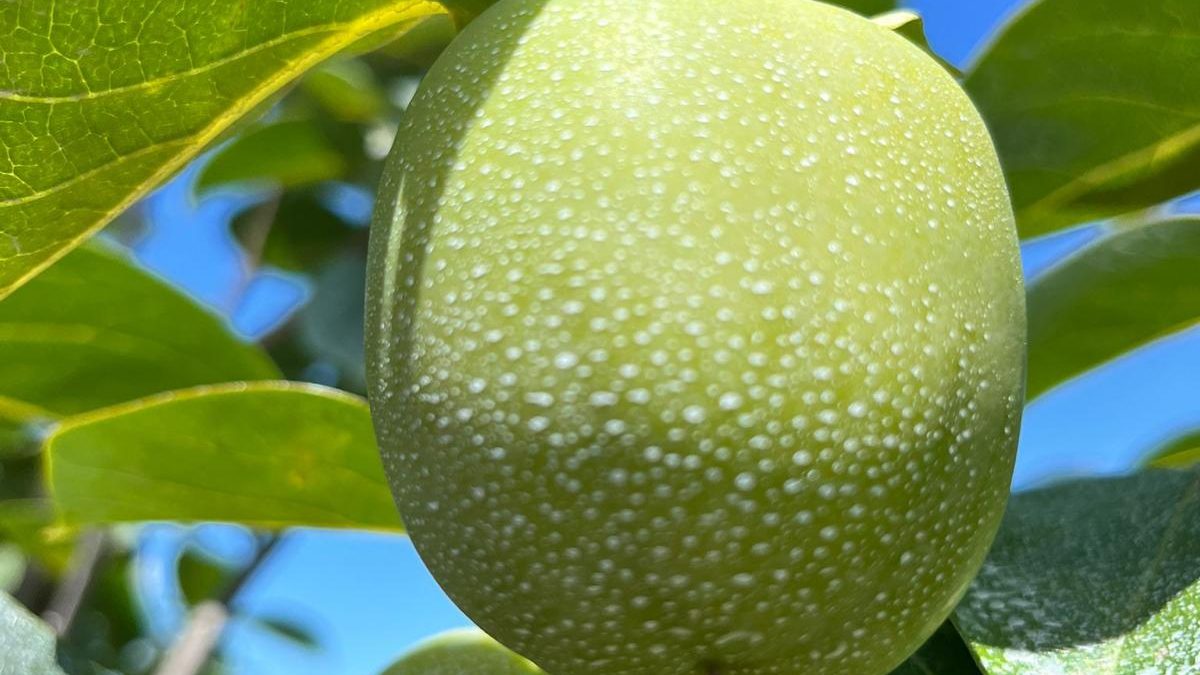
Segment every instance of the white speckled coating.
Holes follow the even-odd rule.
[[[922,51],[865,19],[809,0],[505,0],[469,27],[427,76],[402,127],[385,181],[373,234],[368,349],[374,418],[398,504],[422,557],[454,600],[486,631],[556,675],[881,675],[905,658],[945,618],[984,556],[1006,498],[1021,410],[1025,311],[1015,229],[1001,172],[983,122],[954,81]]]

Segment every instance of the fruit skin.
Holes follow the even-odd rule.
[[[474,629],[447,631],[420,644],[387,669],[381,675],[545,675],[542,671],[521,656],[513,653],[482,632]]]
[[[807,0],[505,0],[468,27],[430,71],[405,118],[383,183],[371,247],[367,346],[372,407],[387,472],[408,530],[425,561],[454,601],[486,631],[554,675],[882,675],[912,652],[948,614],[984,557],[1006,500],[1021,410],[1025,329],[1022,282],[1013,218],[997,158],[982,121],[956,83],[926,53],[859,16]]]

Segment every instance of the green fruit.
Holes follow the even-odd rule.
[[[386,670],[382,675],[544,675],[541,670],[522,657],[513,653],[480,631],[476,630],[460,630],[443,633],[419,645]]]
[[[1005,504],[1021,411],[1024,340],[1022,280],[1013,219],[997,158],[982,121],[954,80],[920,49],[860,16],[809,0],[505,0],[468,27],[428,74],[403,123],[385,179],[372,240],[367,347],[373,411],[388,474],[408,529],[424,559],[453,600],[486,631],[554,675],[880,675],[904,659],[945,619],[984,557]]]

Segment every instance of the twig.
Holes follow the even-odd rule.
[[[243,230],[242,245],[246,255],[246,263],[251,271],[257,268],[261,263],[267,242],[280,209],[283,195],[283,190],[274,190],[266,200],[255,206],[247,216],[246,224]]]
[[[13,597],[32,612],[40,615],[46,608],[50,587],[50,577],[43,567],[35,560],[30,559],[18,587],[12,593]]]
[[[193,610],[187,625],[168,651],[156,670],[154,675],[197,675],[208,661],[232,615],[229,607],[236,596],[261,567],[265,561],[278,546],[282,538],[274,536],[260,548],[250,562],[226,587],[218,597],[198,604]]]
[[[209,659],[230,617],[230,612],[225,604],[217,600],[207,600],[196,606],[192,611],[188,625],[168,651],[154,674],[159,675],[192,675],[200,672]]]
[[[104,557],[106,546],[106,535],[101,531],[95,530],[84,533],[79,539],[72,553],[65,576],[52,595],[42,616],[59,638],[64,637],[70,630],[81,606],[89,591]]]

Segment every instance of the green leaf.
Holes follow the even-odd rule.
[[[380,52],[387,59],[372,59],[383,72],[393,74],[414,74],[428,69],[457,33],[456,23],[453,17],[444,15],[430,17],[416,25],[405,35],[405,39],[393,42],[381,48]]]
[[[312,67],[365,38],[385,31],[392,34],[424,17],[446,11],[440,3],[424,0],[291,0],[285,3],[218,0],[202,3],[162,2],[158,0],[94,0],[86,3],[0,2],[0,143],[0,266],[0,297],[38,273],[183,166],[239,122],[256,114],[290,83]]]
[[[923,18],[917,13],[910,10],[894,10],[872,17],[872,21],[904,37],[919,47],[940,64],[956,78],[961,78],[963,74],[952,64],[939,56],[930,45],[927,37]]]
[[[442,4],[445,6],[458,25],[462,26],[472,20],[499,0],[443,0]]]
[[[1112,229],[1031,282],[1027,290],[1029,352],[1027,393],[1031,399],[1067,380],[1160,337],[1200,322],[1200,285],[1186,282],[1195,277],[1200,254],[1200,217],[1178,217],[1152,221],[1145,224]]]
[[[893,10],[896,6],[895,0],[834,0],[828,4],[839,5],[856,12],[864,16],[875,16]]]
[[[474,629],[448,631],[430,639],[414,648],[385,671],[381,675],[544,675],[543,671],[531,662],[512,652],[482,632]]]
[[[14,457],[21,457],[36,453],[38,443],[37,434],[39,422],[53,418],[51,413],[36,406],[0,395],[0,461]]]
[[[127,663],[129,645],[144,639],[143,612],[136,597],[132,572],[133,556],[128,550],[112,551],[102,560],[69,632],[59,643],[58,660],[63,669],[72,674],[114,675],[132,670],[123,666]]]
[[[315,290],[310,302],[298,313],[296,327],[298,340],[313,358],[325,361],[337,368],[344,387],[356,391],[365,391],[366,383],[364,342],[366,258],[362,252],[348,252],[332,260],[320,270],[315,280]]]
[[[1150,459],[1146,464],[1150,467],[1168,469],[1187,469],[1200,464],[1200,430],[1195,430],[1181,435],[1158,448],[1150,454]]]
[[[966,642],[952,621],[947,620],[926,642],[917,653],[913,655],[903,664],[892,672],[891,675],[984,675]]]
[[[52,504],[45,498],[0,499],[0,537],[12,541],[27,553],[37,558],[40,564],[59,573],[66,568],[72,548],[69,533],[54,527],[54,513]]]
[[[253,242],[255,236],[262,236],[257,219],[265,216],[257,209],[251,209],[234,219],[234,235],[247,247],[261,246],[261,262],[288,270],[302,272],[310,271],[352,242],[366,238],[366,229],[350,226],[329,210],[321,201],[319,193],[315,189],[284,190],[277,205],[271,205],[275,212],[264,214],[274,220],[265,244]]]
[[[290,618],[255,616],[251,618],[255,626],[270,633],[283,640],[308,650],[316,650],[320,648],[320,643],[311,629]]]
[[[54,517],[53,509],[45,495],[41,458],[35,453],[29,455],[10,457],[0,461],[0,540],[9,540],[18,545],[28,554],[38,557],[45,566],[55,568],[62,563],[69,552],[70,541],[64,535],[53,531]]]
[[[0,675],[64,675],[55,660],[55,640],[50,628],[30,614],[8,595],[0,593]]]
[[[1191,673],[1200,659],[1200,517],[1200,472],[1151,470],[1128,478],[1082,480],[1014,496],[986,563],[957,611],[957,622],[989,675],[1133,675],[1141,673]]]
[[[319,386],[277,382],[223,385],[169,393],[66,419],[46,442],[49,484],[64,521],[70,525],[157,520],[186,521],[226,521],[271,528],[302,526],[400,531],[401,526],[377,453],[367,405],[361,398]]]
[[[369,66],[359,59],[339,59],[326,64],[310,74],[301,81],[301,87],[306,94],[319,104],[336,119],[343,121],[369,123],[379,118],[388,107],[387,99]],[[402,45],[411,42],[419,27],[414,26],[397,44]],[[421,25],[429,24],[431,20],[424,20]]]
[[[72,414],[168,390],[232,380],[273,379],[279,375],[263,351],[234,337],[222,320],[110,250],[91,246],[78,249],[37,279],[0,303],[0,409],[23,407],[27,419]]]
[[[6,542],[0,544],[0,593],[10,593],[18,587],[27,570],[27,559],[20,547],[12,543]]]
[[[315,121],[308,119],[293,119],[259,126],[251,129],[220,150],[205,166],[197,180],[196,188],[201,191],[228,184],[242,182],[265,183],[275,187],[289,187],[342,178],[348,168],[348,163]]]
[[[180,554],[177,565],[177,578],[184,601],[191,606],[216,598],[226,587],[235,575],[234,571],[223,565],[208,554],[191,547],[185,547]]]
[[[1027,7],[997,38],[966,78],[965,85],[988,122],[1007,173],[1022,236],[1044,234],[1071,224],[1144,208],[1200,187],[1200,69],[1195,67],[1200,33],[1200,4],[1194,0],[1038,0]]]

